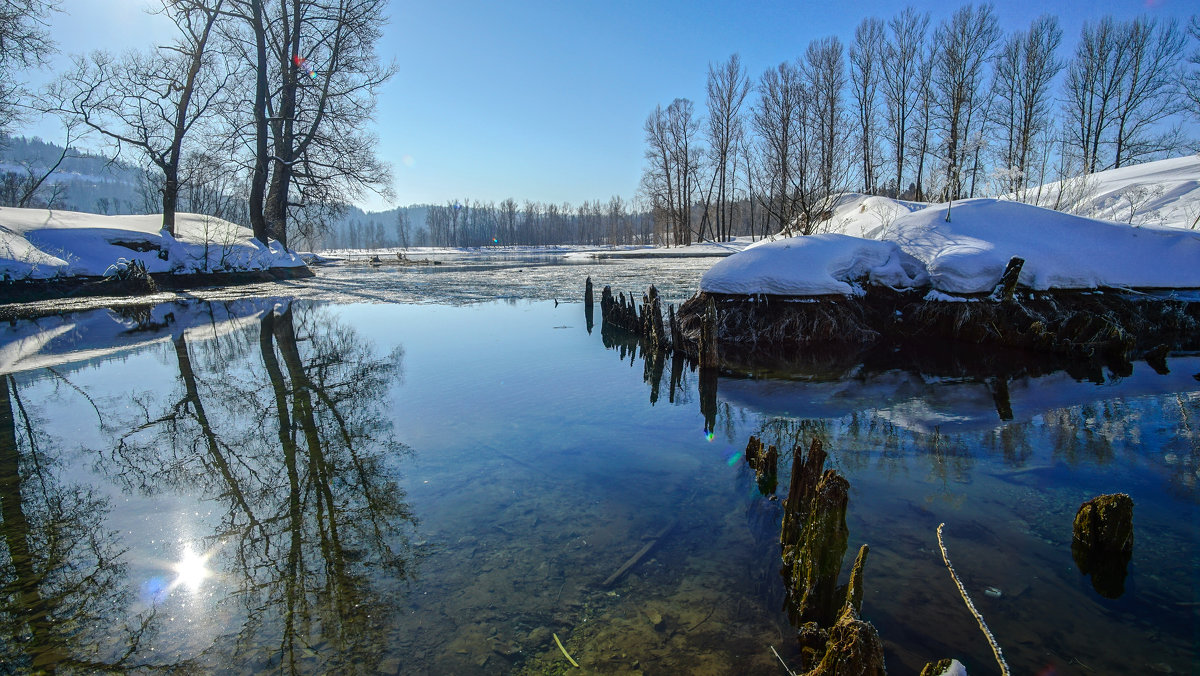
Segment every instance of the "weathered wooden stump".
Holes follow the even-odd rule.
[[[1003,272],[1000,280],[992,294],[992,299],[1007,302],[1012,301],[1019,276],[1024,263],[1024,259],[1013,256],[1007,264]]]
[[[588,334],[592,332],[594,325],[594,307],[593,284],[589,275],[586,280],[585,287],[584,304],[586,327]]]
[[[775,492],[777,485],[778,450],[773,444],[765,448],[757,437],[751,435],[745,454],[747,462],[755,472],[757,485],[762,495],[770,495]]]
[[[847,548],[848,534],[845,518],[848,501],[848,481],[834,470],[826,470],[816,486],[799,542],[794,546],[790,558],[785,549],[785,560],[792,559],[788,583],[791,594],[792,616],[799,622],[815,621],[821,626],[829,626],[836,620],[839,603],[837,596],[837,580]]]
[[[719,367],[720,363],[717,341],[717,313],[714,300],[710,297],[707,303],[701,324],[699,340],[699,361],[701,368],[710,367],[714,368]]]
[[[863,569],[869,548],[864,544],[860,549],[853,568],[844,603],[838,616],[837,621],[829,631],[824,654],[819,663],[805,676],[881,676],[886,673],[883,648],[878,632],[871,624],[860,619],[863,583]]]
[[[781,531],[780,543],[784,549],[785,565],[790,563],[788,556],[789,549],[798,543],[817,484],[821,476],[827,455],[819,438],[814,437],[806,456],[799,443],[793,451],[793,461],[788,496],[784,503],[784,516]]]
[[[1128,564],[1131,558],[1133,545],[1132,498],[1126,494],[1100,495],[1084,503],[1078,511],[1073,523],[1072,557],[1083,575],[1091,575],[1093,587],[1098,593],[1107,598],[1117,598],[1123,594]]]

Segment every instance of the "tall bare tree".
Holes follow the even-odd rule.
[[[921,67],[925,40],[930,19],[928,14],[919,14],[909,6],[889,21],[890,40],[886,41],[883,53],[883,72],[882,85],[887,124],[884,135],[890,147],[897,197],[905,192],[904,171],[909,159],[908,149],[913,140],[912,136],[922,89]]]
[[[883,21],[875,17],[867,17],[856,27],[854,43],[850,48],[850,78],[857,119],[856,146],[861,164],[862,189],[864,193],[873,194],[878,188],[879,138],[878,107],[879,91],[884,73],[885,30]]]
[[[999,29],[991,5],[964,5],[936,29],[933,42],[936,48],[933,76],[936,97],[937,117],[942,135],[942,159],[945,170],[947,199],[953,199],[964,194],[962,171],[974,149],[970,143],[973,121],[978,125],[984,69],[999,35]]]
[[[16,76],[23,69],[43,65],[46,59],[55,49],[47,24],[49,14],[58,8],[59,0],[3,0],[0,4],[0,137],[10,133],[12,124],[24,116],[20,101],[25,95],[23,84]]]
[[[175,235],[175,215],[180,189],[180,169],[187,139],[192,130],[221,105],[231,74],[219,56],[208,47],[224,0],[162,0],[161,10],[178,28],[176,41],[151,52],[129,52],[119,58],[105,52],[97,52],[88,57],[76,56],[73,68],[49,87],[46,108],[78,120],[113,143],[119,155],[124,145],[132,148],[163,174],[161,199],[163,230]]]
[[[758,141],[758,200],[766,215],[766,227],[770,229],[772,221],[776,230],[790,232],[797,211],[793,195],[793,187],[801,150],[801,127],[804,117],[805,97],[799,65],[789,62],[784,62],[762,73],[758,85],[759,98],[752,111],[752,122]]]
[[[648,163],[642,178],[642,189],[651,201],[656,214],[660,214],[669,230],[669,243],[679,246],[690,244],[692,240],[692,208],[696,199],[701,148],[697,137],[700,125],[694,114],[694,103],[688,99],[678,97],[664,110],[660,105],[656,107],[644,124],[647,145],[646,156]]]
[[[738,54],[733,54],[727,61],[716,67],[709,63],[707,86],[707,103],[709,112],[707,130],[707,138],[717,191],[715,224],[717,241],[724,241],[730,237],[732,214],[732,196],[736,189],[736,148],[744,133],[742,108],[751,88],[749,79]]]
[[[1009,36],[999,51],[994,70],[994,85],[995,105],[993,115],[999,135],[1000,189],[1007,193],[1020,193],[1029,184],[1036,157],[1041,151],[1035,145],[1051,127],[1052,82],[1065,65],[1055,54],[1063,36],[1057,18],[1044,14],[1032,22],[1028,31],[1016,32]],[[1044,181],[1034,180],[1038,185]]]
[[[1171,116],[1184,110],[1184,102],[1177,96],[1177,86],[1184,78],[1182,67],[1186,38],[1174,19],[1162,20],[1140,17],[1124,24],[1121,45],[1129,54],[1127,71],[1121,83],[1121,93],[1115,113],[1114,167],[1119,167],[1145,159],[1148,155],[1173,150],[1181,142],[1174,130],[1158,131],[1159,124]]]

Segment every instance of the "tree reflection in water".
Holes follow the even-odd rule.
[[[220,525],[197,546],[216,553],[209,565],[233,581],[234,592],[224,602],[238,601],[241,625],[232,641],[218,640],[204,660],[218,663],[233,656],[253,668],[297,671],[375,671],[386,645],[385,636],[409,571],[407,538],[416,522],[397,481],[396,460],[409,450],[395,438],[386,404],[389,387],[402,376],[402,350],[380,358],[356,332],[319,307],[269,312],[259,322],[257,336],[243,335],[248,348],[199,360],[182,332],[173,341],[182,390],[157,407],[144,402],[139,420],[131,421],[109,455],[110,470],[130,486],[149,492],[200,488],[203,501],[221,505]]]
[[[65,483],[60,478],[61,452],[54,440],[43,431],[43,424],[21,399],[17,378],[0,374],[0,600],[0,673],[87,673],[137,670],[146,667],[136,649],[149,643],[156,618],[152,608],[130,618],[130,598],[124,581],[125,569],[118,534],[104,528],[104,518],[110,504],[85,486]]]

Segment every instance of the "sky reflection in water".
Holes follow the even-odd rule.
[[[1062,673],[1197,669],[1195,590],[1199,411],[1194,359],[1172,359],[1172,375],[1159,377],[1139,363],[1132,374],[1089,384],[1062,372],[1008,375],[1012,421],[1000,420],[994,376],[898,369],[852,370],[836,377],[721,378],[710,407],[690,366],[643,360],[636,345],[587,332],[580,304],[524,301],[464,305],[312,304],[276,297],[56,318],[2,327],[7,410],[14,413],[4,500],[3,580],[6,635],[1,659],[22,671],[53,662],[69,673],[93,664],[214,669],[414,673],[540,673],[563,664],[550,632],[562,637],[573,657],[596,673],[775,672],[770,644],[797,666],[778,573],[778,502],[761,497],[741,455],[751,433],[780,446],[782,488],[794,445],[819,435],[850,484],[850,544],[871,543],[864,616],[880,629],[892,673],[917,671],[926,660],[956,656],[973,672],[990,669],[990,656],[941,563],[933,530],[943,520],[954,561],[1018,674],[1052,666]],[[1083,499],[1119,489],[1135,496],[1135,551],[1123,596],[1106,600],[1073,568],[1069,521]],[[598,584],[675,518],[678,524],[611,589]],[[583,283],[563,270],[546,293],[568,297],[557,285]],[[23,541],[34,555],[14,559]],[[59,576],[64,561],[79,577]],[[68,633],[60,619],[81,618]]]

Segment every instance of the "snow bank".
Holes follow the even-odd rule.
[[[924,285],[927,277],[920,262],[902,251],[894,243],[868,240],[840,234],[822,234],[780,240],[763,244],[721,260],[702,276],[700,286],[703,292],[742,295],[763,294],[805,296],[851,294],[861,289],[859,284],[864,282],[900,288]]]
[[[58,276],[101,275],[119,259],[140,260],[151,273],[182,273],[259,270],[275,267],[298,267],[304,264],[298,256],[273,242],[268,247],[255,240],[250,229],[216,218],[194,214],[176,214],[176,238],[161,230],[161,215],[107,216],[74,212],[0,207],[0,276],[12,279],[44,279]]]
[[[931,206],[901,215],[872,240],[835,233],[789,238],[758,245],[715,264],[701,279],[701,291],[737,295],[773,294],[810,296],[857,293],[861,282],[898,288],[931,286],[931,299],[947,299],[946,294],[986,294],[995,288],[1008,261],[1015,256],[1025,259],[1018,284],[1031,289],[1091,289],[1101,287],[1150,288],[1200,288],[1200,231],[1154,226],[1137,227],[1076,216],[1011,201],[977,199]]]
[[[1135,225],[1149,224],[1185,228],[1195,227],[1200,217],[1200,156],[1191,156],[1151,162],[1106,171],[1031,188],[1021,195],[1009,195],[1010,199],[1022,198],[1029,203],[1058,209],[1079,215]]]
[[[935,205],[896,219],[881,235],[924,263],[934,289],[960,294],[987,293],[995,287],[1009,259],[1017,255],[1025,260],[1018,283],[1033,289],[1087,289],[1099,287],[1168,288],[1200,288],[1200,232],[1152,226],[1136,227],[1077,216],[1010,201],[976,199],[954,203],[950,212],[951,222],[946,223],[947,204]]]

